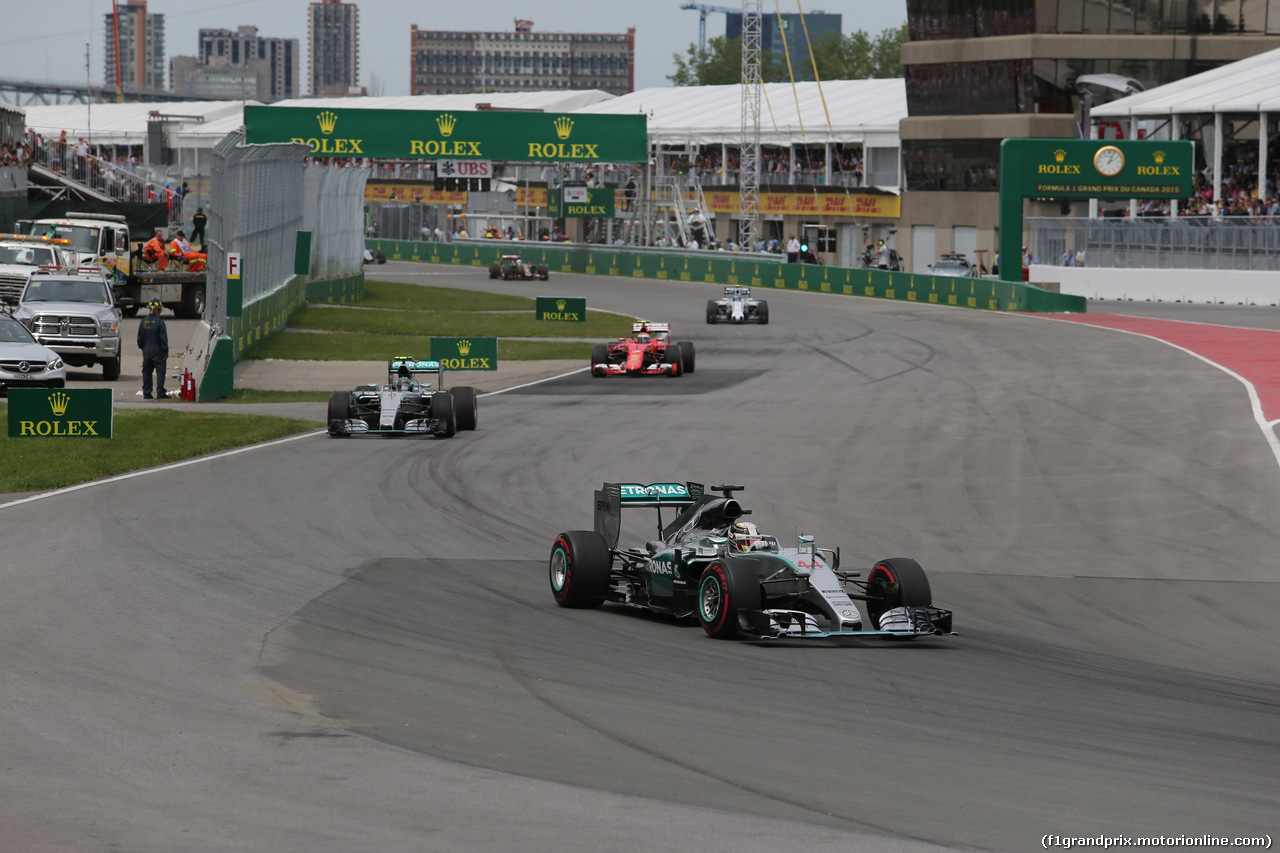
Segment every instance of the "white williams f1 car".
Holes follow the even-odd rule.
[[[724,290],[724,297],[718,300],[708,300],[706,307],[706,323],[713,324],[723,322],[737,324],[748,323],[769,324],[769,310],[767,301],[752,298],[750,288],[745,286],[726,286]]]
[[[910,638],[951,633],[952,613],[932,606],[931,589],[923,569],[912,558],[885,558],[864,572],[842,568],[839,549],[816,548],[812,536],[799,536],[794,547],[783,547],[775,537],[761,534],[745,517],[751,513],[731,496],[743,486],[719,485],[711,488],[722,495],[706,494],[701,483],[606,484],[595,495],[594,530],[566,531],[554,540],[549,562],[550,584],[554,600],[563,607],[595,608],[606,602],[668,614],[678,618],[695,616],[709,636],[719,639],[856,639],[866,637]],[[657,508],[657,537],[638,548],[619,548],[622,507]],[[863,601],[871,624],[866,626],[854,601]],[[670,506],[676,515],[664,526],[661,508]]]

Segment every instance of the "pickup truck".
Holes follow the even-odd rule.
[[[87,366],[102,365],[104,379],[111,382],[119,378],[122,353],[120,331],[123,310],[134,306],[128,297],[117,298],[102,273],[90,267],[82,271],[38,270],[31,274],[13,314],[32,334],[39,343],[58,354],[68,366]]]

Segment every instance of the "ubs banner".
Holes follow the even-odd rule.
[[[112,390],[108,388],[94,389],[29,389],[14,388],[9,390],[8,425],[8,437],[86,437],[111,438],[113,426]]]
[[[481,111],[379,110],[375,109],[245,106],[246,143],[257,144],[296,142],[309,145],[313,156],[329,157],[416,158],[445,158],[457,160],[537,161],[552,162],[645,162],[647,158],[647,116],[642,113],[623,115]]]

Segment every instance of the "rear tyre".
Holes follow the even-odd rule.
[[[553,597],[560,606],[574,608],[594,608],[600,606],[608,589],[612,566],[612,559],[605,538],[594,531],[570,531],[559,534],[553,545],[549,562],[549,578]]]
[[[682,371],[685,373],[691,373],[695,372],[695,349],[693,341],[679,341],[678,345],[680,349],[682,358]]]
[[[924,570],[915,560],[908,558],[887,558],[876,563],[868,576],[867,593],[870,597],[866,603],[869,617],[875,629],[880,630],[880,619],[886,611],[899,607],[927,607],[932,605],[931,589]]]
[[[718,311],[716,303],[714,300],[708,300],[706,304],[706,324],[716,324],[718,317]]]
[[[604,344],[598,344],[593,347],[592,356],[592,377],[603,377],[607,375],[607,371],[596,366],[597,365],[608,362],[608,347]]]
[[[703,572],[699,587],[697,609],[699,620],[708,636],[717,639],[733,639],[739,634],[739,611],[762,609],[763,597],[756,568],[750,565],[735,564],[725,561],[716,561],[709,565]]]
[[[115,381],[119,379],[121,368],[121,359],[118,357],[103,361],[103,376],[105,381]]]
[[[478,422],[478,409],[475,389],[470,386],[461,386],[450,390],[453,396],[453,403],[458,430],[475,430]]]
[[[537,277],[544,281],[549,279],[549,269],[547,265],[539,265],[537,268]]]
[[[438,435],[446,438],[453,437],[457,431],[457,424],[453,398],[449,392],[437,392],[431,396],[429,411],[430,418],[443,422],[444,428]]]
[[[760,301],[758,308],[759,324],[768,324],[769,320],[769,310],[767,301]]]
[[[330,425],[329,433],[330,437],[347,437],[347,433],[335,432],[332,425],[333,421],[345,421],[351,419],[351,395],[347,392],[334,392],[331,396],[328,403],[328,421]]]
[[[672,377],[676,377],[683,374],[683,355],[682,350],[679,344],[673,344],[666,347],[663,356],[663,360],[674,365],[674,369],[670,371],[667,375]]]

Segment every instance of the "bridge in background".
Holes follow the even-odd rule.
[[[0,80],[0,100],[16,106],[40,106],[93,103],[115,103],[118,97],[114,88],[68,83]],[[193,100],[191,96],[181,96],[165,91],[125,91],[122,98],[126,102],[176,102]],[[215,100],[203,96],[200,100]]]

